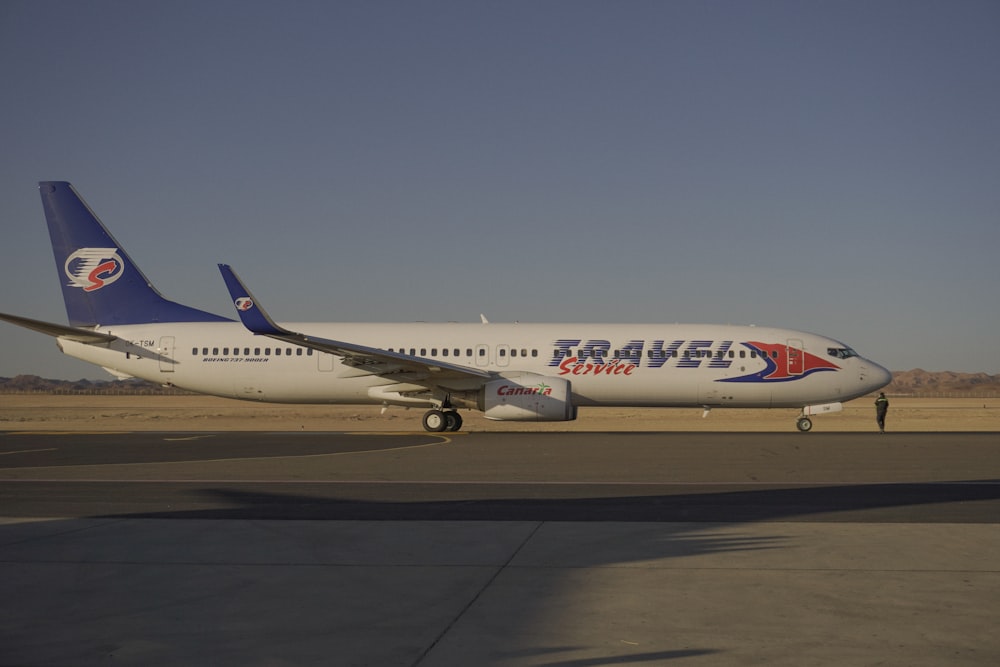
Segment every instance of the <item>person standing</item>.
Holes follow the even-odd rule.
[[[885,392],[880,392],[878,397],[875,401],[876,413],[876,419],[881,433],[885,433],[885,421],[889,404],[889,402],[884,393]]]

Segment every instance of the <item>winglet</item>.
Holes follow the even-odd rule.
[[[219,264],[218,266],[232,298],[238,314],[242,322],[247,329],[256,334],[267,335],[292,335],[292,333],[276,324],[259,304],[229,265]]]

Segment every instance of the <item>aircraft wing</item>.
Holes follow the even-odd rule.
[[[344,364],[357,369],[359,373],[386,376],[405,374],[406,381],[426,385],[452,386],[463,381],[492,379],[492,375],[486,371],[432,359],[392,352],[348,342],[320,338],[286,329],[275,323],[253,296],[229,265],[218,264],[242,323],[251,332],[341,357]]]
[[[118,339],[116,336],[59,324],[52,323],[4,313],[0,313],[0,319],[22,327],[27,328],[48,335],[60,338],[64,338],[85,344],[102,343],[108,343]]]

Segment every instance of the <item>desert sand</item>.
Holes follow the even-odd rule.
[[[0,395],[0,431],[421,431],[422,409],[389,408],[384,414],[379,406],[285,405],[247,402],[204,396],[72,396],[39,394],[23,395]],[[796,409],[749,410],[745,409],[716,409],[705,419],[698,408],[582,408],[575,422],[535,423],[494,422],[473,411],[462,411],[465,431],[717,431],[725,432],[756,431],[795,432]],[[1000,431],[1000,398],[892,398],[887,424],[887,431]],[[815,432],[876,431],[871,396],[846,403],[843,412],[813,417]]]

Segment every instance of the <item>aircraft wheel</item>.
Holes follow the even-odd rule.
[[[445,416],[445,413],[439,410],[430,410],[423,415],[423,427],[430,432],[442,432],[448,427],[448,421]]]
[[[812,421],[807,417],[800,417],[797,422],[797,428],[802,432],[807,432],[811,430],[812,426]]]
[[[461,415],[455,410],[444,411],[444,417],[446,422],[446,426],[445,430],[451,432],[455,432],[461,429],[463,422]]]

